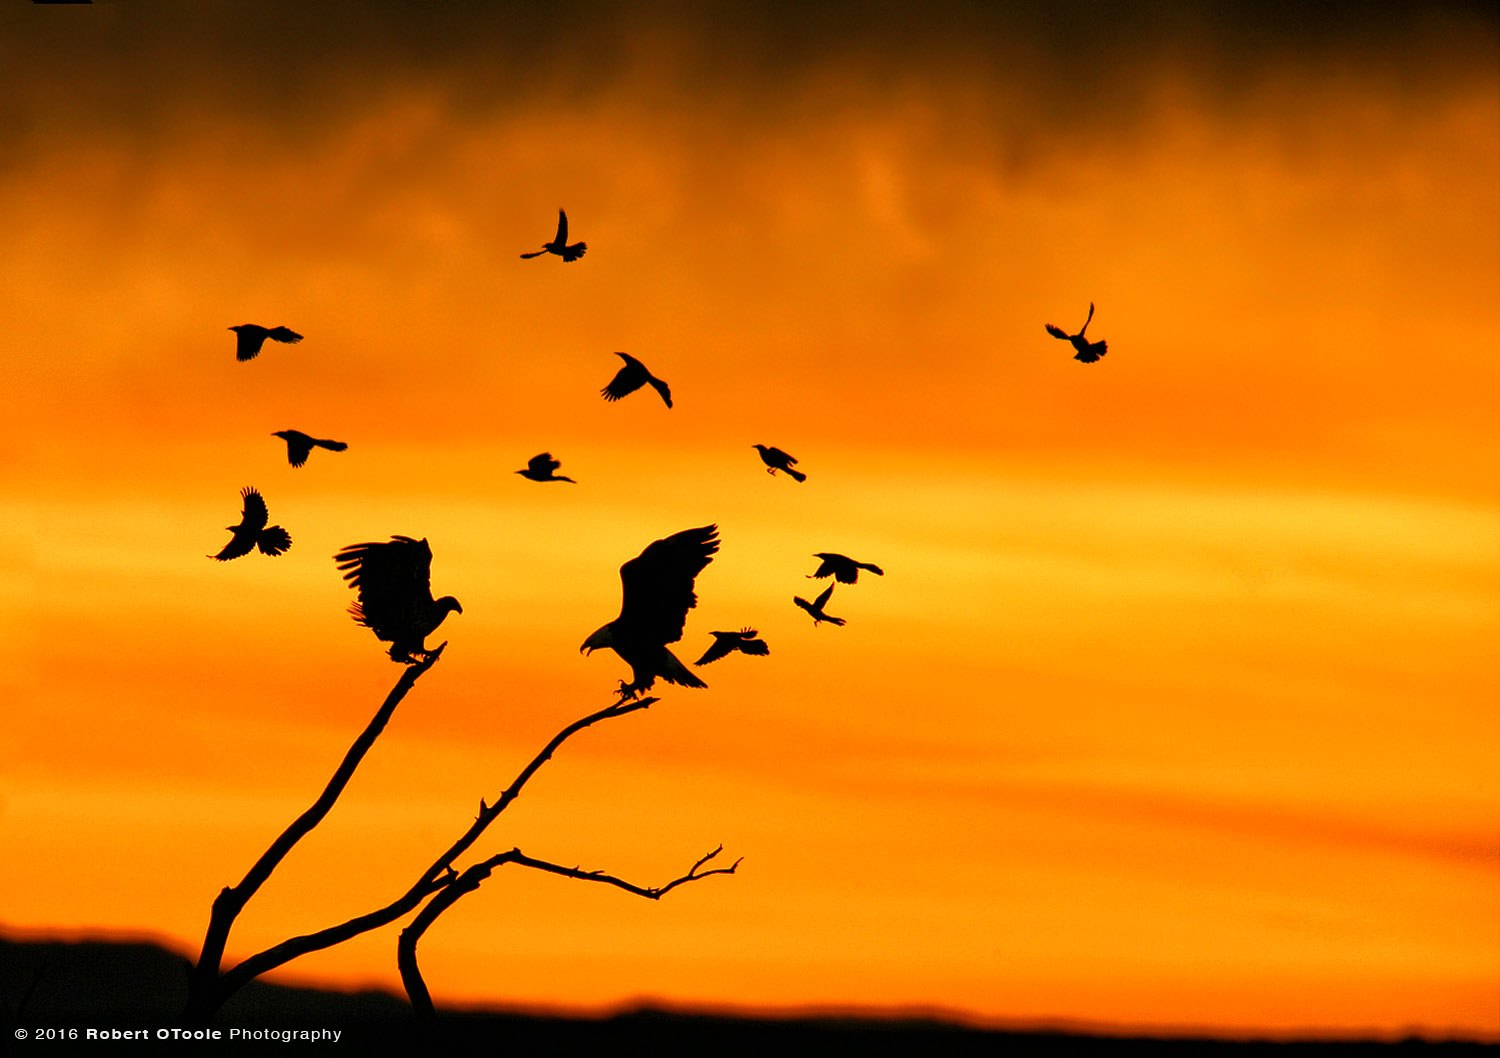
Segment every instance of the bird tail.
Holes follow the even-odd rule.
[[[303,338],[303,336],[284,326],[278,326],[268,332],[267,336],[272,339],[279,342],[293,344],[300,342]]]
[[[318,446],[336,452],[341,452],[347,450],[348,444],[340,441],[324,439],[318,439],[313,442]]]
[[[572,262],[580,258],[585,255],[587,247],[585,242],[579,242],[565,247],[561,255],[565,262]]]
[[[807,478],[806,474],[795,469],[790,466],[781,468],[788,474],[794,478],[797,482],[804,482]]]
[[[662,671],[657,674],[669,683],[690,687],[703,688],[708,685],[690,671],[669,649],[663,648],[663,660]]]
[[[652,376],[648,378],[648,381],[659,394],[669,409],[673,406],[669,387],[665,382]]]
[[[870,563],[856,563],[858,568],[866,570],[876,575],[883,576],[883,570],[877,565]]]
[[[257,547],[263,553],[270,556],[277,556],[289,549],[292,542],[289,532],[280,526],[270,526],[261,531],[257,537]]]
[[[1107,342],[1102,341],[1095,343],[1091,343],[1076,353],[1074,359],[1087,363],[1095,362],[1107,353]]]

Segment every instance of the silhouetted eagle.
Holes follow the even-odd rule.
[[[248,487],[241,490],[243,501],[242,519],[238,525],[226,527],[233,535],[228,544],[218,553],[209,557],[222,561],[227,561],[247,554],[257,547],[265,555],[276,556],[288,550],[292,542],[289,533],[280,526],[266,526],[269,519],[267,504],[256,489]]]
[[[681,639],[688,610],[695,607],[694,580],[710,561],[719,546],[715,525],[681,531],[649,545],[640,555],[620,566],[623,600],[619,617],[590,634],[581,647],[581,653],[609,647],[632,667],[632,682],[621,681],[618,693],[622,701],[650,689],[657,676],[673,684],[691,687],[706,687],[666,646]]]
[[[798,462],[796,458],[778,448],[755,444],[761,459],[767,466],[767,472],[773,476],[777,469],[783,470],[797,481],[802,482],[806,480],[807,475],[793,468],[793,464]]]
[[[344,577],[358,593],[358,601],[347,608],[355,621],[372,629],[381,641],[392,643],[388,654],[393,661],[415,664],[430,657],[424,641],[442,623],[449,611],[463,612],[459,601],[451,595],[434,600],[430,588],[431,551],[427,541],[399,535],[384,543],[362,543],[346,547],[333,557]]]
[[[661,396],[668,408],[673,407],[670,390],[666,382],[653,376],[640,361],[622,352],[614,353],[626,362],[612,380],[601,392],[607,401],[616,401],[640,388],[643,384],[650,383]]]
[[[550,453],[544,452],[529,459],[527,468],[513,472],[531,480],[540,482],[555,481],[561,481],[576,483],[573,479],[553,473],[560,467],[560,462],[552,457]]]
[[[809,579],[820,578],[833,575],[839,583],[849,584],[856,583],[860,569],[866,570],[883,577],[883,570],[876,565],[857,561],[837,553],[817,553],[813,556],[820,559],[821,563],[814,574],[808,575]]]
[[[237,333],[237,360],[243,362],[254,358],[260,351],[267,338],[283,343],[296,344],[304,337],[284,326],[268,328],[253,324],[244,324],[228,328]]]
[[[809,603],[800,597],[794,596],[794,603],[807,612],[813,617],[815,628],[820,622],[825,621],[840,626],[846,623],[844,619],[828,615],[824,611],[824,606],[830,597],[834,587],[831,583],[828,588],[819,595],[813,603]]]
[[[1045,325],[1047,332],[1056,338],[1070,342],[1076,351],[1074,359],[1087,363],[1093,363],[1106,354],[1108,344],[1104,341],[1089,343],[1083,335],[1094,313],[1094,304],[1091,302],[1088,316],[1084,325],[1076,335],[1069,335],[1060,328],[1050,324]]]
[[[769,654],[769,648],[765,641],[757,638],[757,630],[747,627],[737,632],[733,631],[726,632],[716,631],[710,633],[715,637],[715,641],[705,653],[696,661],[694,665],[705,665],[736,651],[751,655],[763,656]]]
[[[273,435],[281,438],[286,442],[288,451],[288,461],[294,467],[300,467],[304,465],[313,447],[318,447],[337,452],[345,451],[349,445],[340,441],[314,438],[297,430],[274,431]]]
[[[565,212],[559,209],[559,222],[556,234],[552,242],[544,244],[541,250],[519,255],[524,259],[530,259],[546,253],[551,253],[561,256],[565,262],[572,262],[585,255],[587,244],[581,241],[571,245],[567,245],[568,224]]]

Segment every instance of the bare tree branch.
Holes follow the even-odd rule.
[[[314,933],[289,939],[246,959],[221,976],[218,972],[229,924],[264,878],[260,877],[248,891],[228,898],[238,903],[225,904],[223,927],[213,954],[212,972],[205,971],[210,941],[205,941],[205,958],[201,958],[190,991],[188,1018],[203,1023],[233,992],[254,978],[308,952],[324,949],[397,919],[419,905],[427,896],[444,890],[459,880],[451,865],[515,799],[533,775],[569,737],[591,725],[650,707],[660,699],[650,697],[614,704],[570,724],[552,738],[491,805],[481,800],[478,815],[466,832],[441,854],[405,893],[387,906]],[[436,654],[421,665],[409,667],[397,688],[355,747],[318,803],[323,810],[292,838],[286,848],[320,820],[343,787],[357,762],[356,748],[361,756],[388,717],[390,712],[417,676],[436,659]],[[226,889],[215,902],[209,937],[214,940],[215,925],[221,917],[220,902],[239,891]],[[313,813],[311,809],[288,830],[288,835]],[[285,853],[284,849],[265,870],[267,875]],[[275,852],[275,846],[262,857],[262,864]]]
[[[719,874],[733,874],[744,858],[737,859],[731,866],[701,871],[702,867],[723,852],[721,845],[697,861],[687,873],[659,887],[642,887],[601,871],[585,871],[575,867],[566,867],[527,856],[517,848],[472,865],[429,901],[399,937],[397,959],[403,982],[418,1018],[427,1022],[435,1019],[435,1011],[416,959],[416,945],[429,926],[462,896],[476,889],[498,867],[511,863],[567,877],[610,884],[636,895],[655,900],[681,885]]]
[[[207,1020],[229,994],[220,988],[219,971],[227,938],[234,922],[243,907],[300,839],[321,822],[340,795],[365,755],[415,681],[437,661],[446,646],[445,642],[417,664],[408,666],[366,728],[351,746],[342,762],[317,800],[283,832],[261,856],[238,885],[224,888],[214,901],[203,947],[190,982],[188,1002],[184,1017],[191,1023],[201,1023]]]

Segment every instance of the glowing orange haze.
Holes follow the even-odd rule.
[[[542,771],[477,853],[509,848],[658,885],[721,842],[743,868],[648,903],[604,887],[501,871],[424,939],[423,968],[438,1000],[599,1006],[641,996],[711,1005],[939,1005],[985,1017],[1243,1028],[1496,1033],[1500,586],[1497,97],[1492,79],[1413,115],[1360,87],[1270,87],[1232,121],[1164,83],[1156,113],[1135,134],[1061,144],[1008,173],[989,164],[939,97],[866,110],[839,95],[743,129],[692,107],[657,114],[628,92],[573,109],[546,98],[503,115],[463,115],[430,87],[393,91],[293,152],[256,123],[223,119],[147,151],[125,136],[52,143],[0,177],[0,315],[12,383],[0,532],[0,690],[7,704],[0,876],[7,926],[155,932],[192,948],[212,900],[310,800],[399,672],[342,612],[349,598],[329,558],[341,545],[408,532],[433,542],[433,587],[465,604],[441,629],[451,648],[406,701],[336,810],[253,901],[230,941],[239,956],[388,902],[556,730],[605,703],[625,666],[577,645],[619,609],[617,566],[656,537],[714,521],[724,538],[678,653],[696,658],[712,629],[757,626],[772,655],[716,662],[703,692],[669,689],[650,711],[585,732]],[[833,593],[847,627],[815,627],[791,603],[823,549],[880,562],[888,574]],[[208,563],[252,483],[296,540],[288,556]],[[289,966],[295,977],[398,987],[389,929]],[[615,348],[635,353],[674,387],[670,412],[649,391],[605,405]],[[237,365],[228,324],[292,325],[308,339]],[[516,259],[549,236],[559,203],[591,249],[581,264]],[[1084,368],[1041,325],[1080,325],[1091,300],[1110,356]],[[291,470],[270,431],[291,427],[351,443]],[[763,474],[751,443],[777,444],[802,458],[806,485]],[[579,484],[537,486],[510,473],[545,448]]]

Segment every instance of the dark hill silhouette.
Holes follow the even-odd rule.
[[[1316,1055],[1337,1058],[1386,1058],[1494,1054],[1497,1047],[1468,1041],[1271,1042],[1134,1036],[1044,1029],[1011,1030],[974,1027],[945,1012],[854,1015],[805,1013],[782,1017],[680,1012],[640,1004],[603,1017],[532,1014],[502,1009],[442,1009],[434,1031],[420,1029],[405,999],[384,991],[344,992],[252,981],[233,994],[211,1024],[226,1036],[219,1046],[152,1040],[148,1043],[102,1043],[98,1040],[14,1042],[14,1030],[110,1028],[154,1031],[176,1027],[187,990],[187,956],[150,941],[14,940],[0,932],[0,1012],[10,1053],[85,1054],[232,1053],[292,1048],[301,1053],[306,1044],[253,1041],[248,1048],[227,1042],[230,1029],[337,1029],[339,1042],[314,1046],[314,1052],[362,1055],[419,1055],[430,1040],[442,1055],[647,1053],[656,1058],[762,1058],[766,1055],[989,1056],[1159,1054],[1180,1058],[1201,1054],[1237,1058]]]

